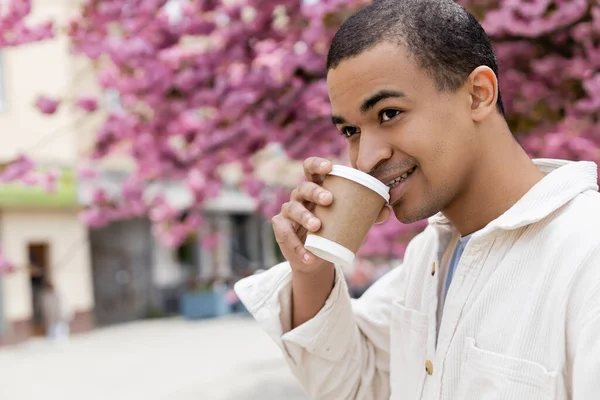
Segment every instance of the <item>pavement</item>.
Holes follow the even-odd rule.
[[[308,400],[290,372],[278,348],[249,316],[229,316],[219,319],[196,321],[187,321],[180,318],[142,321],[99,329],[71,337],[68,342],[51,342],[43,338],[33,339],[21,345],[0,348],[0,399],[6,400],[184,400]]]

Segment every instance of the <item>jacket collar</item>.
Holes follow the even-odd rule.
[[[546,176],[530,189],[522,198],[503,214],[491,222],[479,232],[483,234],[498,229],[511,230],[540,221],[567,203],[579,194],[588,190],[599,190],[597,181],[598,171],[596,163],[588,161],[572,161],[556,159],[533,159],[533,161]],[[428,219],[430,225],[451,225],[450,221],[440,212]]]

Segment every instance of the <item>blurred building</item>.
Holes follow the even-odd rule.
[[[137,219],[118,221],[90,231],[90,239],[96,322],[100,325],[109,325],[149,317],[177,314],[179,299],[193,281],[210,281],[218,278],[223,281],[232,281],[251,274],[258,269],[267,268],[275,264],[277,259],[276,246],[270,223],[256,212],[256,201],[239,191],[235,186],[226,184],[219,197],[209,200],[204,208],[205,224],[185,243],[177,248],[164,247],[151,233],[151,225],[149,219]],[[119,185],[127,176],[126,167],[111,165],[102,171],[97,177],[81,182],[78,187],[80,202],[84,205],[90,202],[89,194],[93,187],[102,187],[113,196],[118,196]],[[156,184],[147,191],[163,193],[171,205],[184,209],[193,201],[192,195],[181,182],[165,182]],[[202,237],[211,236],[219,238],[213,246],[202,247]]]
[[[6,257],[16,264],[16,272],[0,278],[0,345],[21,341],[32,335],[44,334],[39,298],[43,280],[49,280],[54,284],[65,304],[65,311],[72,317],[71,327],[74,332],[90,329],[93,325],[93,299],[90,251],[87,239],[87,229],[77,218],[78,205],[74,168],[78,155],[77,136],[88,127],[79,114],[63,106],[56,115],[47,118],[33,108],[38,95],[60,96],[73,93],[80,77],[81,63],[69,55],[68,42],[64,36],[53,40],[5,50],[0,55],[0,129],[1,133],[0,162],[5,164],[23,152],[40,162],[40,168],[53,168],[63,171],[56,192],[49,194],[40,189],[14,184],[0,186],[0,244]],[[68,0],[34,1],[32,20],[51,18],[66,22],[72,2]]]
[[[6,164],[22,152],[34,158],[42,168],[59,169],[62,173],[55,193],[49,194],[38,188],[26,187],[19,184],[0,185],[0,244],[5,256],[17,265],[17,272],[0,278],[0,344],[14,343],[44,332],[38,294],[45,279],[52,281],[65,301],[72,316],[71,331],[78,332],[101,326],[178,312],[178,300],[192,279],[210,280],[217,277],[229,282],[275,264],[278,259],[277,248],[269,222],[256,212],[256,202],[241,192],[235,166],[226,168],[223,175],[225,186],[220,196],[205,205],[206,224],[187,243],[176,249],[165,248],[152,236],[150,220],[142,218],[115,222],[103,228],[89,229],[78,220],[78,211],[90,202],[91,189],[100,186],[117,195],[119,186],[134,167],[127,158],[112,157],[102,160],[99,177],[77,181],[75,171],[78,161],[87,157],[93,149],[95,133],[106,115],[103,111],[88,115],[72,108],[72,100],[81,95],[98,97],[107,109],[120,106],[118,93],[101,91],[96,83],[93,66],[84,59],[70,54],[68,39],[61,32],[56,39],[6,50],[0,54],[0,127],[1,133],[0,164]],[[292,187],[302,176],[302,167],[274,157],[268,151],[259,156],[260,177],[274,184],[283,176]],[[62,26],[76,9],[79,0],[34,0],[32,20],[54,19]],[[159,182],[148,191],[162,191],[172,204],[185,208],[193,199],[180,182]],[[34,103],[39,95],[70,99],[53,116],[44,116],[34,109]],[[204,248],[199,244],[202,238],[211,235],[220,238],[213,246]]]

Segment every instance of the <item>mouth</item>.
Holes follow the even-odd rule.
[[[405,173],[389,182],[385,184],[392,189],[398,186],[404,181],[416,170],[417,166],[414,166],[414,167],[407,171]]]
[[[400,176],[386,183],[386,184],[390,189],[390,199],[389,204],[393,206],[403,195],[408,181],[412,175],[417,169],[419,167],[415,166],[404,173]]]

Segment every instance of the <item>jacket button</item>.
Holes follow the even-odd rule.
[[[434,276],[436,271],[436,264],[434,261],[432,264],[432,268],[431,275]]]
[[[425,368],[428,375],[432,375],[433,373],[433,365],[431,361],[429,360],[427,360],[425,364]]]

